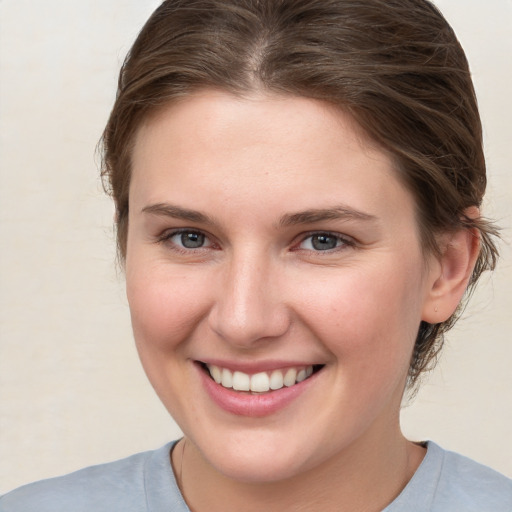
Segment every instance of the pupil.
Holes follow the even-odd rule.
[[[204,243],[204,235],[200,233],[189,232],[181,234],[181,242],[184,247],[193,249],[202,247]]]
[[[328,235],[316,235],[312,237],[312,243],[313,247],[317,250],[325,250],[334,249],[337,245],[337,241],[335,237]]]

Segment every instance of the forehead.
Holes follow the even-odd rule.
[[[133,155],[133,173],[130,201],[178,201],[192,194],[208,203],[206,195],[222,197],[231,206],[243,209],[272,191],[268,200],[289,204],[291,198],[305,202],[304,207],[318,207],[318,201],[334,204],[348,201],[356,209],[376,208],[384,196],[403,199],[412,204],[412,198],[399,182],[391,157],[369,141],[353,119],[347,114],[324,102],[301,97],[260,94],[242,98],[223,92],[208,90],[193,94],[170,104],[147,119],[137,134]]]
[[[145,118],[136,133],[133,155],[133,164],[136,169],[145,167],[144,157],[149,150],[156,151],[163,156],[173,156],[172,161],[186,151],[190,151],[200,157],[207,153],[218,155],[225,153],[235,155],[237,150],[264,146],[268,152],[282,150],[289,156],[292,152],[305,156],[309,152],[322,152],[328,147],[347,154],[359,154],[369,159],[384,161],[385,166],[392,167],[392,157],[369,138],[351,116],[337,107],[326,102],[298,96],[258,92],[242,97],[214,89],[207,89],[181,97],[158,109]]]

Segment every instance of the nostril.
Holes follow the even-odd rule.
[[[289,328],[290,322],[285,312],[281,313],[275,310],[269,311],[262,308],[255,307],[251,309],[243,309],[240,305],[237,310],[220,310],[212,311],[209,318],[209,326],[218,336],[231,345],[242,348],[248,348],[266,341],[274,341],[278,338],[286,334]]]

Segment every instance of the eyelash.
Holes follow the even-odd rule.
[[[157,243],[167,243],[173,250],[182,254],[188,254],[210,248],[215,247],[215,243],[211,242],[211,237],[205,233],[199,230],[182,228],[184,229],[179,229],[165,232],[157,238]],[[188,248],[181,246],[171,240],[176,236],[184,234],[197,235],[204,237],[204,239],[210,241],[210,245],[193,248]]]
[[[340,235],[342,234],[326,231],[312,231],[301,236],[299,243],[295,245],[296,249],[294,250],[302,250],[311,251],[320,254],[331,254],[338,251],[346,249],[348,247],[354,247],[355,245],[354,240],[346,236]],[[313,239],[314,236],[319,237],[334,238],[337,245],[333,248],[324,250],[304,249],[299,246],[303,244],[308,240]]]
[[[301,235],[299,242],[293,245],[292,250],[297,251],[306,251],[321,254],[331,254],[347,248],[355,246],[355,242],[350,238],[336,233],[325,231],[312,231]],[[184,254],[189,254],[192,252],[200,251],[205,249],[216,248],[215,243],[211,241],[211,237],[200,230],[182,228],[166,232],[157,239],[157,243],[168,243],[174,251]],[[202,236],[206,240],[210,241],[210,245],[202,246],[194,248],[183,247],[172,241],[175,236],[184,234],[197,235]],[[304,242],[315,237],[335,238],[337,245],[333,248],[322,250],[316,250],[313,248],[306,248],[300,247]]]

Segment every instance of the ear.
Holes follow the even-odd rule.
[[[422,319],[429,323],[439,323],[447,320],[455,311],[465,292],[479,254],[480,246],[480,237],[477,229],[461,229],[455,232],[443,234],[439,242],[441,254],[437,256],[433,256],[428,275],[428,283],[427,296],[423,306]],[[475,218],[479,216],[479,210],[475,207],[471,207],[465,213],[468,217]]]

